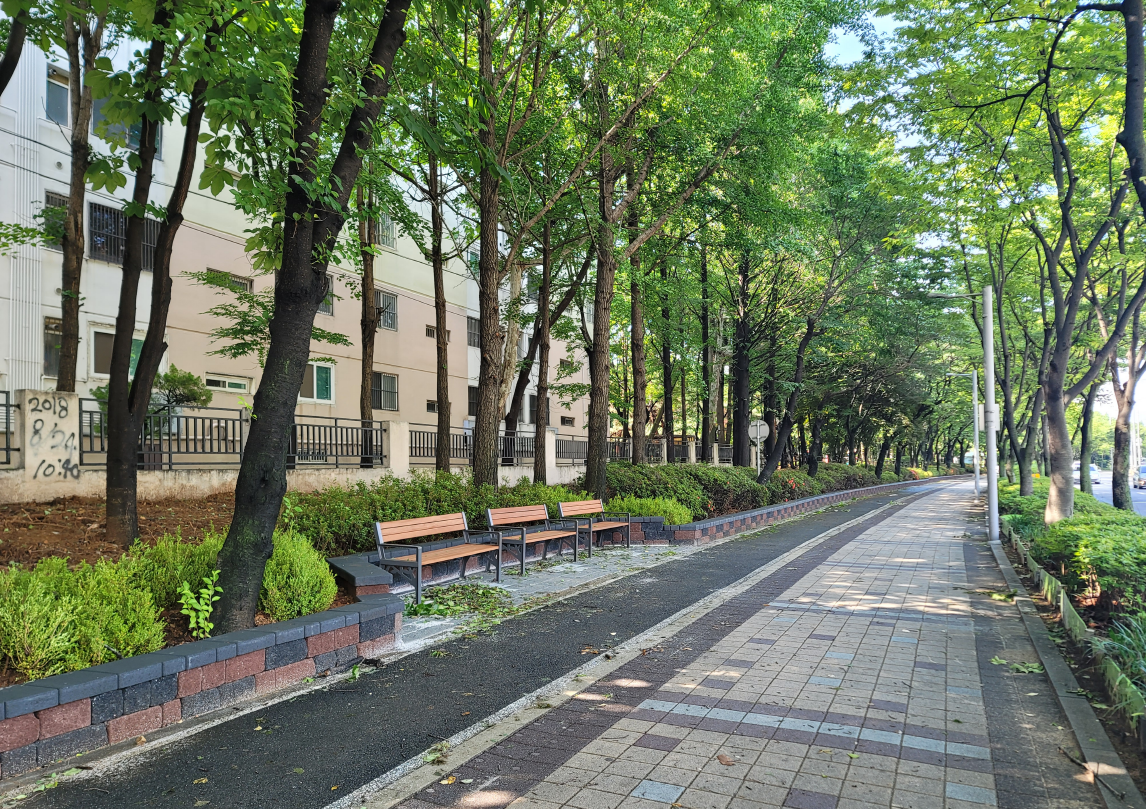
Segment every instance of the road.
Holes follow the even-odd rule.
[[[1093,495],[1101,501],[1108,504],[1112,504],[1111,479],[1111,471],[1099,471],[1093,480]],[[1146,489],[1132,489],[1133,502],[1136,512],[1141,515],[1146,515]]]

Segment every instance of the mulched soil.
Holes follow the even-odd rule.
[[[66,557],[74,563],[85,561],[92,563],[103,558],[118,558],[123,549],[105,540],[106,508],[104,499],[68,497],[45,503],[0,504],[0,566],[14,562],[33,567],[40,559],[51,556]],[[151,544],[166,533],[180,533],[184,539],[199,540],[206,530],[225,532],[230,524],[234,508],[233,493],[226,493],[202,499],[142,501],[138,504],[141,541]]]
[[[1038,590],[1038,586],[1033,577],[1026,571],[1017,555],[1007,542],[1003,546],[1011,563],[1056,642],[1064,658],[1072,670],[1081,687],[1098,697],[1097,701],[1106,704],[1113,704],[1106,693],[1103,677],[1088,649],[1076,644],[1067,637],[1060,621],[1061,615],[1056,605],[1046,600]],[[1146,792],[1146,754],[1141,750],[1136,733],[1125,721],[1119,712],[1095,707],[1095,712],[1128,772],[1140,791]]]

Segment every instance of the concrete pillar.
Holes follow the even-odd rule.
[[[696,464],[698,461],[697,455],[698,449],[695,441],[689,441],[687,444],[687,455],[688,463],[692,464]]]
[[[661,447],[661,456],[660,465],[664,465],[668,463],[668,440],[663,438],[659,440]]]
[[[408,479],[410,472],[410,427],[408,422],[389,421],[383,423],[386,433],[385,451],[386,455],[386,465],[395,476]]]
[[[547,481],[551,486],[558,478],[557,455],[556,442],[557,444],[557,429],[551,427],[547,428],[543,438],[544,444],[546,476]]]
[[[79,465],[80,433],[80,398],[74,393],[20,389],[15,392],[16,415],[14,434],[19,444],[20,452],[15,456],[16,466],[25,468],[25,482],[36,489],[57,496],[78,495],[82,471]]]

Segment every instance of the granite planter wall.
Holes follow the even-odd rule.
[[[363,597],[358,603],[286,621],[227,634],[52,677],[0,689],[0,779],[13,777],[82,753],[123,742],[190,718],[330,672],[341,671],[357,660],[373,658],[394,646],[401,630],[402,598],[380,593]]]

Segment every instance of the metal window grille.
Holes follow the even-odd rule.
[[[395,294],[390,293],[379,290],[375,290],[375,305],[379,312],[379,328],[396,331],[398,327],[397,298]]]
[[[479,389],[475,386],[469,386],[468,391],[468,415],[472,417],[476,416],[479,396]]]
[[[90,257],[122,266],[126,239],[126,218],[122,211],[91,202],[89,207],[91,248]],[[157,244],[160,224],[157,220],[146,218],[144,222],[144,232],[142,242],[142,270],[151,271],[154,266],[154,252]]]
[[[467,343],[469,347],[481,348],[480,337],[480,319],[467,316]]]
[[[44,351],[43,374],[48,377],[57,377],[59,372],[62,335],[62,319],[51,317],[44,317]]]
[[[333,316],[334,312],[333,313],[334,302],[332,293],[328,293],[328,294],[319,306],[318,312],[322,314]]]
[[[380,244],[396,249],[397,245],[397,229],[395,224],[387,214],[382,214],[378,221],[378,236]]]
[[[398,379],[396,375],[374,372],[372,380],[372,409],[398,411]]]

